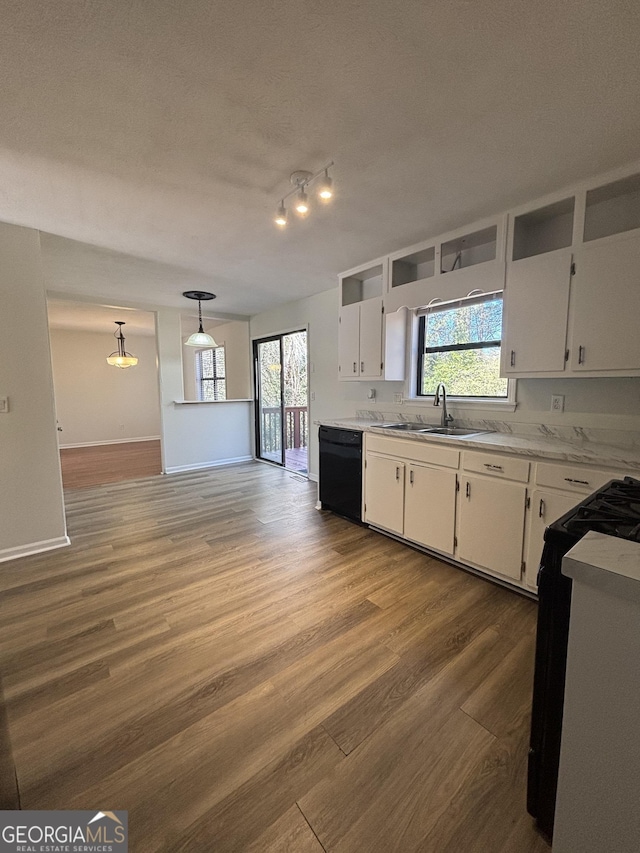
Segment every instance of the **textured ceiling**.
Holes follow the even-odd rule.
[[[640,156],[640,4],[635,0],[447,0],[347,1],[341,0],[222,3],[218,0],[59,0],[35,3],[1,0],[2,46],[0,53],[0,219],[44,230],[43,251],[48,287],[57,292],[180,306],[182,290],[193,287],[214,290],[219,312],[247,314],[333,286],[338,271]],[[271,222],[274,209],[293,169],[315,169],[335,159],[336,200],[280,233]]]

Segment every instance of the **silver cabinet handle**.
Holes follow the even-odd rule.
[[[590,486],[591,485],[589,481],[565,477],[564,479],[566,482],[588,486]]]
[[[357,371],[357,364],[354,360],[353,365],[353,373],[356,373]]]
[[[501,471],[503,471],[503,467],[498,465],[488,464],[490,463],[484,463],[484,467],[490,470]]]
[[[580,345],[579,348],[578,364],[583,364],[584,362],[585,349],[584,346]]]
[[[399,481],[400,477],[400,470],[399,466],[396,466],[396,481]]]
[[[511,350],[510,357],[510,366],[513,367],[515,366],[515,355],[516,355],[514,350]]]
[[[470,493],[470,483],[471,482],[467,481],[466,486],[466,495],[467,499],[470,499],[471,494]]]
[[[413,485],[414,481],[414,473],[413,468],[410,472],[410,484]]]
[[[545,509],[544,500],[540,498],[539,507],[539,517],[543,519]]]
[[[364,363],[365,362],[361,361],[361,373],[364,373]]]

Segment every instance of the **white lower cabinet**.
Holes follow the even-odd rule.
[[[530,508],[530,516],[525,557],[525,580],[527,587],[533,590],[537,590],[537,576],[544,542],[543,538],[545,529],[548,525],[555,521],[575,506],[579,501],[581,496],[574,493],[557,492],[541,489],[534,489],[531,495]]]
[[[489,572],[517,580],[521,579],[525,513],[527,490],[525,485],[480,477],[462,475],[460,479],[460,487],[457,520],[457,540],[456,559],[483,568]]]
[[[398,460],[372,454],[366,455],[365,506],[365,518],[366,522],[396,533],[402,536],[404,529],[404,493],[405,463]]]
[[[454,554],[454,541],[456,490],[457,475],[455,471],[412,464],[408,465],[405,488],[404,536],[412,541],[450,555]]]

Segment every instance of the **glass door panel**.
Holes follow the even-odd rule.
[[[254,342],[254,351],[256,370],[257,400],[257,427],[258,457],[284,466],[283,419],[283,402],[282,347],[281,336]]]
[[[307,402],[308,398],[307,353],[307,331],[300,331],[282,336],[284,379],[283,385],[284,401],[285,445],[285,467],[304,474],[308,473],[308,411]]]

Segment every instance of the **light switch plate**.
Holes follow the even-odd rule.
[[[0,397],[0,413],[8,413],[9,411],[9,398],[7,397]]]

